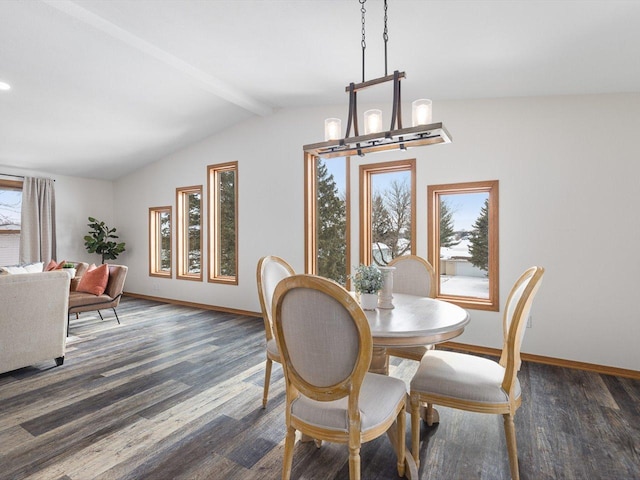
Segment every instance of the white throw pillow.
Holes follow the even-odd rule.
[[[28,264],[24,266],[25,270],[29,273],[36,273],[43,272],[44,270],[44,263],[42,262],[35,262],[37,263]]]
[[[20,266],[6,266],[1,268],[6,272],[12,274],[17,274],[36,273],[43,272],[44,266],[43,262],[35,262],[37,263],[28,264]]]

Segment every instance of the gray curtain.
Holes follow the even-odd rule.
[[[20,254],[20,263],[45,262],[56,258],[55,198],[54,180],[42,178],[25,177],[23,181],[21,216]]]

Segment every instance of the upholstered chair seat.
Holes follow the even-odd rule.
[[[493,404],[509,402],[509,394],[502,387],[505,374],[505,368],[495,361],[485,358],[457,352],[438,350],[432,350],[423,359],[410,385],[411,390],[425,392],[429,391],[432,396],[442,396],[453,399],[466,400],[474,402]],[[516,377],[514,387],[513,400],[517,401],[521,395],[520,383]]]
[[[358,405],[361,417],[361,432],[365,435],[369,432],[395,420],[398,398],[407,395],[406,386],[403,380],[372,373],[367,373],[361,386]],[[348,397],[328,402],[318,402],[302,395],[291,404],[291,415],[298,420],[316,426],[345,433],[349,431]]]
[[[363,311],[352,296],[340,285],[330,280],[312,275],[294,275],[279,281],[273,296],[272,314],[274,331],[282,359],[286,390],[286,404],[285,419],[287,430],[285,442],[282,479],[288,480],[291,474],[296,430],[317,440],[347,444],[349,451],[349,479],[360,480],[360,452],[361,444],[381,436],[391,428],[395,429],[396,466],[400,477],[405,473],[405,439],[406,387],[404,381],[383,375],[368,373],[372,355],[373,341],[368,321]]]
[[[531,267],[521,275],[512,288],[507,300],[503,315],[503,347],[501,356],[499,361],[464,353],[436,350],[429,350],[423,357],[410,385],[411,422],[412,426],[412,452],[419,467],[420,408],[423,403],[427,404],[426,422],[428,426],[434,422],[433,404],[472,412],[496,414],[502,415],[511,475],[512,480],[519,480],[517,448],[514,416],[522,401],[522,390],[517,374],[521,364],[520,351],[525,329],[525,321],[529,314],[533,300],[541,283],[544,272],[543,267]]]

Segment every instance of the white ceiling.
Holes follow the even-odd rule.
[[[114,179],[251,116],[268,115],[278,108],[348,103],[344,88],[350,81],[361,82],[360,6],[357,0],[0,0],[0,80],[11,84],[12,90],[0,92],[0,165],[47,171],[55,174]],[[640,1],[579,1],[389,0],[389,71],[396,69],[407,71],[402,93],[405,99],[427,96],[435,100],[522,96],[640,92]],[[382,0],[367,0],[367,79],[383,76]]]

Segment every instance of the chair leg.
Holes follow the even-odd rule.
[[[293,455],[293,451],[295,439],[295,430],[292,426],[288,426],[285,440],[284,453],[283,463],[282,480],[289,480],[291,475]]]
[[[98,313],[102,321],[103,319],[104,321],[104,319],[100,311],[101,310],[97,310]]]
[[[411,395],[410,399],[411,415],[412,454],[417,468],[419,468],[420,458],[419,452],[420,444],[420,422],[421,418],[420,413],[420,400],[418,395]]]
[[[349,480],[360,480],[361,476],[360,465],[360,446],[355,446],[349,445]]]
[[[517,450],[516,435],[515,431],[514,416],[511,414],[503,414],[504,421],[505,435],[506,439],[511,475],[511,480],[519,480],[519,474]]]
[[[265,372],[264,389],[263,393],[262,408],[266,408],[268,397],[269,386],[272,367],[272,361],[269,357],[266,361]]]
[[[425,421],[428,426],[432,426],[435,423],[439,423],[439,419],[436,415],[435,411],[433,407],[433,404],[429,403],[427,404],[426,417],[426,421]]]
[[[406,437],[406,407],[403,407],[399,413],[397,419],[397,438],[398,442],[397,451],[397,469],[399,477],[404,477],[405,473],[405,466],[406,444],[405,435]]]
[[[117,320],[118,324],[120,324],[120,323],[115,307],[112,307],[112,309]]]

